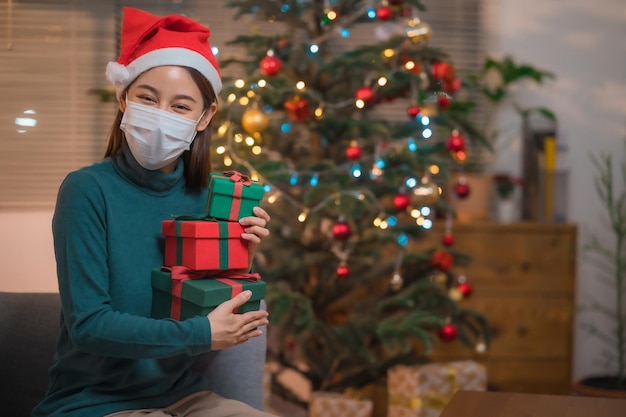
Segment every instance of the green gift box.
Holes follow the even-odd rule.
[[[236,171],[228,171],[222,174],[210,173],[208,182],[209,192],[207,203],[207,216],[220,220],[233,221],[237,221],[243,217],[253,216],[253,207],[258,206],[264,194],[264,189],[262,185],[252,180]]]
[[[247,303],[237,308],[236,313],[241,313],[260,310],[260,301],[265,298],[265,291],[266,283],[260,280],[257,274],[239,274],[227,271],[215,274],[215,271],[197,271],[178,266],[170,268],[152,269],[151,279],[153,291],[152,310],[151,316],[158,319],[169,318],[181,320],[201,315],[205,316],[221,303],[230,299],[244,290],[252,290],[252,295]],[[240,278],[250,276],[251,278]]]

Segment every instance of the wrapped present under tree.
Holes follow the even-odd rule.
[[[388,417],[438,417],[456,391],[460,390],[479,391],[486,391],[487,378],[485,366],[475,361],[468,360],[445,363],[435,363],[414,366],[398,365],[388,370]]]

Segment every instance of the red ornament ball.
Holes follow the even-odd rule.
[[[420,108],[417,106],[414,105],[407,108],[407,112],[408,116],[412,119],[418,116],[420,112]]]
[[[441,327],[438,332],[440,340],[444,342],[451,342],[457,339],[458,333],[457,327],[452,322]]]
[[[337,267],[336,272],[339,279],[344,280],[348,278],[350,274],[350,270],[348,266],[343,262]]]
[[[403,211],[407,209],[407,208],[410,204],[410,199],[408,195],[403,193],[401,193],[394,196],[393,201],[393,205],[395,210],[399,211]]]
[[[468,183],[464,181],[460,181],[455,184],[454,187],[454,193],[457,198],[462,199],[467,198],[470,194],[470,188]]]
[[[445,81],[444,83],[444,87],[445,91],[451,94],[456,94],[460,89],[462,85],[462,81],[460,79],[456,78],[451,81]]]
[[[452,234],[447,233],[443,236],[442,243],[443,245],[448,246],[452,246],[454,243],[454,238],[452,235]]]
[[[459,283],[457,287],[460,292],[462,293],[464,298],[468,298],[472,293],[473,289],[470,283],[465,282],[463,283]]]
[[[340,220],[334,226],[333,224],[332,232],[334,239],[342,241],[347,239],[350,237],[351,233],[350,227],[348,223]]]
[[[435,267],[444,272],[448,270],[452,267],[454,259],[451,254],[444,250],[436,250],[432,255],[430,261],[431,266]]]
[[[355,143],[353,143],[347,148],[345,153],[347,158],[354,161],[360,159],[362,155],[362,148]]]
[[[466,147],[466,142],[464,137],[455,131],[448,138],[446,146],[450,151],[454,152],[465,151]]]
[[[448,82],[453,82],[455,78],[455,70],[454,66],[446,62],[434,62],[432,65],[432,76],[437,80]]]
[[[368,86],[362,86],[357,90],[355,95],[356,99],[360,99],[361,100],[366,104],[372,103],[375,97],[375,96],[374,92],[372,88]]]
[[[442,94],[437,97],[437,103],[439,107],[441,110],[445,110],[449,108],[452,101],[450,97],[445,94]]]
[[[309,103],[305,100],[298,96],[293,96],[295,97],[285,102],[284,105],[287,115],[292,119],[299,122],[306,120],[310,116],[310,112]]]
[[[278,57],[274,56],[270,56],[268,55],[261,60],[260,65],[260,70],[263,75],[268,76],[273,76],[279,73],[282,67],[282,62]]]
[[[382,6],[378,8],[376,12],[377,16],[378,19],[384,21],[388,21],[392,19],[393,17],[393,10],[388,6]]]

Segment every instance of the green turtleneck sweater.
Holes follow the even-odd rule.
[[[174,215],[204,212],[207,190],[193,194],[185,190],[182,159],[172,174],[142,169],[128,150],[117,156],[69,174],[60,188],[53,220],[54,245],[62,307],[60,334],[53,365],[50,370],[50,386],[46,396],[33,412],[33,417],[74,416],[96,417],[123,410],[162,407],[173,403],[187,395],[207,388],[204,377],[190,368],[195,355],[211,351],[211,328],[206,316],[182,321],[151,319],[151,269],[161,267],[163,260],[163,239],[161,233],[161,221]]]

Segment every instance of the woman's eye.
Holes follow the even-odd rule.
[[[184,111],[188,111],[191,109],[188,106],[184,105],[175,105],[174,107],[178,110]]]
[[[139,100],[140,99],[143,101],[151,102],[155,102],[155,101],[152,97],[148,96],[139,96]]]

